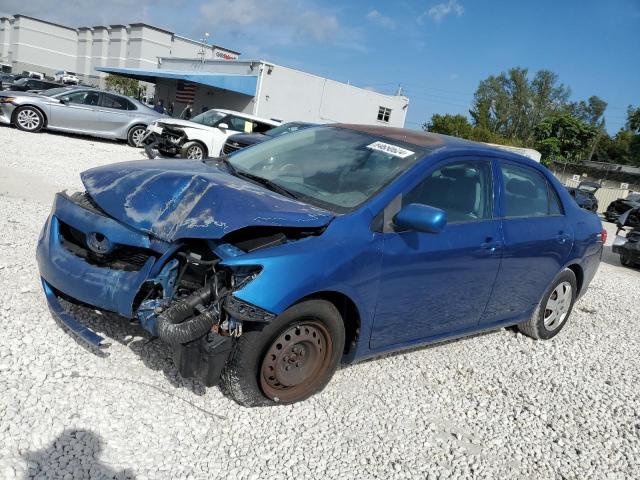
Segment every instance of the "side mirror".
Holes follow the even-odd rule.
[[[221,123],[218,125],[218,129],[219,128],[223,130],[229,129],[229,127],[227,123]]]
[[[65,104],[67,104],[70,100],[70,98],[66,96],[59,98],[60,103]]]
[[[430,206],[418,204],[409,204],[402,208],[394,217],[393,222],[395,225],[403,229],[412,230],[428,233],[440,233],[444,228],[447,221],[446,214],[443,210]]]

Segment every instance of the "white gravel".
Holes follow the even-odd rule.
[[[245,410],[221,394],[220,390],[181,379],[170,361],[170,351],[142,330],[117,317],[76,309],[88,324],[111,339],[112,344],[101,358],[86,350],[52,320],[40,289],[34,255],[38,233],[50,207],[52,191],[79,188],[79,171],[113,161],[141,158],[140,152],[121,144],[52,134],[29,134],[0,126],[0,322],[0,478],[106,478],[363,479],[536,478],[579,479],[640,479],[640,271],[622,268],[609,250],[588,293],[578,304],[567,327],[552,341],[538,343],[509,329],[383,358],[340,369],[324,392],[299,405]]]

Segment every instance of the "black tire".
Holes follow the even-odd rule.
[[[146,125],[135,125],[130,128],[127,137],[127,141],[128,145],[137,148],[142,148],[144,145],[135,139],[140,137],[139,136],[143,135],[146,130]]]
[[[44,117],[41,111],[34,107],[28,106],[17,108],[13,117],[13,122],[18,129],[29,132],[39,132],[44,127],[45,121]]]
[[[560,332],[570,317],[577,294],[577,283],[575,275],[572,270],[567,268],[562,271],[554,280],[543,296],[532,317],[526,321],[518,324],[518,329],[524,334],[532,338],[542,340],[550,339]],[[553,302],[552,294],[560,305],[558,312],[563,312],[555,318],[555,322],[550,321],[553,314],[553,310],[549,310],[551,299]],[[560,289],[566,291],[566,285],[570,285],[570,292],[566,299],[558,298]]]
[[[245,331],[239,338],[222,374],[222,386],[225,392],[238,403],[244,406],[266,406],[278,404],[289,404],[301,401],[322,390],[330,380],[338,366],[343,353],[345,338],[344,325],[340,314],[332,303],[322,300],[308,300],[291,307],[259,331]],[[279,380],[295,384],[287,386],[278,384]],[[319,346],[321,337],[324,337],[322,344],[325,350],[315,344],[316,339]],[[279,350],[277,358],[271,353]],[[297,384],[296,376],[303,377]],[[270,370],[269,378],[264,374]],[[302,344],[304,351],[298,350]],[[296,355],[292,362],[291,355]],[[295,359],[302,360],[302,364]]]
[[[623,266],[628,267],[632,267],[633,265],[630,254],[626,252],[622,252],[624,253],[620,253],[620,262]]]
[[[207,150],[205,146],[201,143],[197,141],[188,141],[182,146],[180,154],[181,157],[187,159],[194,159],[198,160],[203,159],[207,157]],[[199,151],[201,153],[195,153]]]

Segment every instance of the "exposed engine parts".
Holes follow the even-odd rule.
[[[214,253],[233,251],[230,244],[211,245],[210,249],[184,250],[177,252],[172,260],[168,261],[156,277],[146,283],[140,293],[144,295],[138,306],[137,317],[143,327],[156,335],[171,346],[175,364],[184,378],[196,377],[208,386],[216,384],[227,357],[233,347],[235,338],[242,335],[244,321],[264,322],[274,318],[272,314],[238,300],[233,301],[232,292],[240,288],[254,277],[252,271],[232,272],[219,267],[220,259]],[[242,312],[253,312],[250,316]],[[227,304],[235,307],[226,309]]]

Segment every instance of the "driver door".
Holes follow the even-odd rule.
[[[387,209],[383,237],[383,258],[379,294],[370,344],[372,350],[396,344],[418,342],[451,335],[476,328],[489,300],[501,261],[503,246],[499,219],[495,218],[494,205],[494,184],[491,160],[468,157],[448,162],[430,173],[414,188],[395,200]],[[414,231],[398,231],[389,221],[401,207],[412,203],[423,204],[442,209],[447,215],[447,223],[443,231],[437,234]]]
[[[101,93],[94,90],[80,90],[56,96],[59,99],[64,97],[68,100],[64,103],[53,103],[51,106],[51,113],[48,125],[55,128],[66,129],[77,132],[94,132],[99,130],[100,122],[100,115],[99,108]]]

